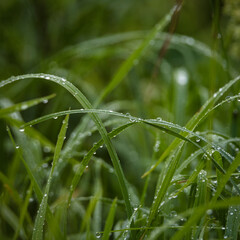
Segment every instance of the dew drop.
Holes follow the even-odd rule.
[[[28,107],[29,106],[25,104],[21,106],[21,110],[26,110]]]
[[[26,130],[24,128],[20,128],[19,130],[20,132],[24,132]]]
[[[96,234],[96,238],[99,239],[101,238],[102,234],[98,232]]]
[[[52,149],[48,146],[44,146],[43,150],[45,153],[49,153],[51,150]]]
[[[44,104],[48,103],[48,100],[46,99],[44,100],[43,101]]]

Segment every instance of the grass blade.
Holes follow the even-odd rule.
[[[43,239],[43,228],[47,206],[48,197],[52,179],[54,170],[55,167],[59,158],[60,154],[63,144],[66,133],[67,128],[68,124],[69,115],[68,114],[63,122],[63,124],[59,134],[55,150],[54,155],[52,166],[47,183],[43,198],[42,199],[38,212],[37,216],[35,221],[33,234],[32,239],[35,240],[39,240]]]
[[[140,45],[130,56],[120,67],[119,69],[111,81],[108,85],[104,90],[98,100],[96,104],[97,105],[123,80],[135,64],[140,58],[144,51],[149,47],[151,42],[156,38],[158,33],[170,22],[172,16],[175,11],[177,6],[174,6],[170,11],[160,22],[156,24],[152,31],[150,32],[146,38]]]
[[[113,224],[115,215],[117,200],[117,198],[115,198],[112,204],[106,221],[104,230],[102,239],[104,240],[108,240],[110,236],[110,234]]]
[[[18,111],[22,111],[27,109],[40,103],[47,103],[49,99],[53,98],[57,95],[53,94],[51,94],[51,95],[44,97],[39,98],[27,101],[21,103],[15,104],[14,105],[7,108],[1,109],[0,110],[0,117],[4,116],[4,115],[12,113]]]

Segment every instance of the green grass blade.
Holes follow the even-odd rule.
[[[33,188],[37,197],[37,198],[40,203],[43,197],[43,194],[38,183],[36,179],[24,158],[23,157],[21,152],[19,148],[16,148],[17,145],[16,145],[13,137],[9,128],[8,126],[7,129],[10,138],[17,151],[18,154],[25,167],[29,177],[33,185]],[[62,239],[62,235],[59,228],[56,224],[54,220],[51,212],[49,206],[47,206],[47,219],[49,223],[51,221],[54,225],[55,226],[52,230],[56,239]]]
[[[117,198],[115,198],[112,204],[106,221],[103,234],[102,240],[108,240],[110,236],[110,234],[113,224],[115,215],[117,200]]]
[[[96,114],[92,113],[90,113],[90,115],[92,119],[95,123],[99,131],[99,132],[103,139],[108,151],[114,167],[119,183],[121,190],[126,206],[128,217],[130,218],[132,214],[132,207],[129,198],[125,177],[122,169],[116,152],[110,139],[107,134],[107,132],[102,123],[100,119]],[[72,84],[65,79],[60,77],[52,76],[54,75],[42,74],[25,74],[27,75],[23,75],[16,77],[12,77],[4,81],[0,82],[0,87],[1,87],[19,80],[30,78],[43,79],[51,81],[56,83],[60,85],[70,92],[84,108],[88,109],[92,109],[92,107],[90,103],[86,98],[80,91],[78,88],[77,88]]]
[[[226,227],[224,238],[225,239],[237,240],[239,234],[238,234],[240,223],[240,206],[230,206],[228,211]]]
[[[217,151],[214,151],[212,154],[212,155],[217,163],[222,167],[223,167],[223,163],[221,154]],[[218,169],[216,170],[217,176],[217,181],[219,185],[222,180],[223,175],[222,172],[221,173]]]
[[[240,164],[240,153],[238,153],[236,157],[226,172],[227,173],[223,175],[220,182],[218,184],[217,190],[214,196],[211,201],[216,202],[214,201],[218,201],[217,200],[220,195],[226,184],[231,178],[232,173],[237,169]]]
[[[161,185],[159,190],[157,190],[155,197],[154,195],[154,200],[150,211],[148,219],[147,226],[151,226],[152,222],[157,214],[158,214],[158,209],[166,193],[171,181],[179,162],[180,157],[182,152],[183,146],[180,146],[170,160],[168,166],[165,168],[169,170],[164,174],[163,181]]]
[[[173,195],[176,196],[181,192],[187,187],[194,183],[198,176],[201,170],[203,169],[205,165],[204,161],[201,161],[199,165],[197,166],[195,171],[192,174],[187,180],[185,184],[178,190],[176,194]]]
[[[88,230],[90,228],[90,224],[91,216],[94,210],[96,205],[99,200],[102,193],[102,192],[101,188],[90,201],[86,211],[85,215],[81,224],[80,231],[81,232],[82,232],[86,229],[85,228]]]
[[[22,111],[27,109],[40,103],[47,103],[49,99],[53,98],[57,95],[54,94],[51,94],[51,95],[44,97],[39,98],[27,101],[21,103],[15,104],[12,106],[2,109],[0,109],[0,117],[4,116],[4,115],[12,113],[18,111]]]
[[[52,166],[47,183],[43,198],[42,199],[38,212],[37,216],[35,221],[33,234],[32,239],[35,240],[39,240],[43,239],[43,226],[45,221],[45,217],[47,206],[49,192],[53,175],[54,169],[56,165],[59,158],[60,154],[63,144],[67,129],[69,116],[68,114],[63,122],[63,124],[59,134],[55,150],[54,155]]]
[[[97,105],[122,81],[126,76],[135,64],[140,58],[144,51],[150,46],[152,41],[154,41],[157,36],[157,35],[170,21],[172,16],[176,9],[176,5],[175,7],[171,9],[169,13],[158,23],[155,26],[152,31],[148,34],[146,38],[140,45],[130,56],[120,67],[119,69],[111,81],[106,88],[105,88],[97,102]]]

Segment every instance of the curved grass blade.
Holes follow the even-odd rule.
[[[38,212],[37,216],[35,221],[33,234],[32,239],[35,240],[39,240],[43,239],[43,228],[47,206],[48,197],[52,179],[54,170],[55,167],[59,158],[60,154],[63,144],[67,129],[68,123],[69,115],[66,116],[59,134],[55,150],[53,160],[52,166],[47,183],[43,198],[42,199]]]
[[[125,200],[128,217],[130,218],[132,214],[132,207],[130,202],[127,188],[126,184],[126,180],[122,169],[116,152],[110,139],[107,134],[107,132],[101,121],[101,120],[97,115],[93,113],[89,113],[92,119],[95,123],[99,131],[99,132],[103,139],[108,151],[114,167],[120,186],[124,200]],[[53,75],[43,74],[27,74],[25,75],[18,76],[16,77],[12,77],[4,81],[0,82],[0,87],[2,87],[13,82],[24,79],[31,78],[38,78],[43,79],[54,82],[60,85],[70,92],[84,108],[88,109],[92,109],[92,107],[90,103],[78,88],[77,88],[71,83],[67,81],[63,78],[54,76]]]
[[[212,107],[227,90],[236,83],[240,80],[240,76],[238,76],[238,77],[232,80],[221,88],[215,93],[213,95],[201,108],[189,121],[185,126],[187,130],[193,131],[199,124],[209,113],[209,111]],[[175,139],[164,152],[159,159],[142,177],[146,176],[154,170],[170,153],[173,149],[174,149],[181,143],[181,139]],[[185,137],[186,135],[187,137],[188,133],[183,133]]]
[[[0,117],[4,116],[4,115],[12,113],[18,111],[22,111],[27,109],[40,103],[47,103],[49,99],[53,98],[57,95],[55,94],[51,94],[51,95],[44,97],[39,98],[27,101],[21,103],[15,104],[14,105],[7,108],[1,109],[0,110]]]
[[[113,224],[115,215],[117,200],[117,198],[115,198],[112,204],[106,221],[105,225],[102,239],[104,240],[108,240],[110,236],[111,231]]]

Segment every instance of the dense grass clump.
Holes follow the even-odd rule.
[[[211,6],[204,0],[198,7],[206,10],[207,23],[196,23],[201,19],[196,8],[187,2],[181,1],[162,3],[162,14],[154,12],[160,1],[149,1],[148,9],[153,15],[139,28],[140,19],[133,12],[145,14],[146,6],[125,1],[113,3],[109,1],[80,1],[64,1],[46,3],[39,1],[28,5],[29,13],[21,18],[17,15],[11,19],[11,25],[1,26],[5,34],[3,40],[5,47],[5,60],[0,61],[5,71],[0,70],[0,130],[1,134],[0,197],[0,239],[142,239],[238,239],[240,219],[240,161],[239,114],[240,98],[239,87],[240,77],[237,66],[238,60],[236,55],[232,54],[231,35],[231,11],[235,11],[232,2],[211,1]],[[24,40],[19,38],[19,43],[30,51],[21,49],[8,40],[9,35],[14,41],[14,33],[22,30],[17,24],[18,19],[22,27],[29,27]],[[7,14],[17,8],[26,9],[12,0],[9,4],[1,3]],[[35,17],[38,21],[30,23],[26,19]],[[110,30],[118,25],[120,34]],[[199,34],[190,33],[194,28],[198,28]],[[93,13],[92,25],[87,24]],[[160,14],[161,18],[157,22],[155,17]],[[236,37],[232,37],[236,49]],[[113,19],[107,26],[108,18]],[[11,65],[10,59],[15,56]]]

